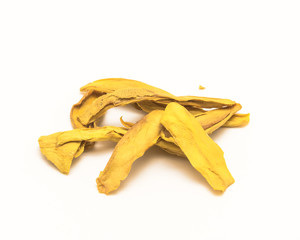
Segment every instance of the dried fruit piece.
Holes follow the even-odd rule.
[[[223,156],[224,154],[220,147],[206,134],[201,125],[184,107],[176,103],[169,103],[161,119],[161,122],[164,126],[171,134],[177,144],[185,154],[194,168],[201,173],[214,190],[226,191],[224,190],[234,182],[234,180],[226,166],[225,160]]]
[[[71,142],[65,145],[57,146],[57,137],[62,134],[62,132],[58,132],[47,136],[41,136],[38,141],[39,141],[40,149],[43,155],[56,166],[59,170],[61,172],[68,175],[72,161],[75,155],[79,155],[77,153],[82,151],[82,147],[81,142]]]
[[[93,90],[102,93],[110,93],[115,91],[116,90],[128,88],[141,88],[150,90],[159,94],[167,95],[172,97],[173,95],[168,92],[156,87],[147,84],[139,81],[129,79],[119,78],[106,78],[108,79],[103,79],[97,80],[86,85],[80,88],[80,91],[88,91]]]
[[[75,129],[68,131],[62,132],[57,138],[57,145],[61,145],[65,144],[69,142],[77,142],[86,141],[93,142],[110,140],[116,142],[118,142],[127,131],[126,129],[120,127],[108,126],[104,126],[106,127],[92,128],[79,129]]]
[[[103,128],[91,129],[76,129],[64,132],[60,132],[56,133],[46,136],[41,136],[39,139],[39,143],[41,151],[46,157],[49,161],[53,163],[62,173],[67,174],[69,173],[71,164],[73,159],[79,156],[83,153],[86,141],[92,142],[109,140],[118,142],[127,131],[126,129],[118,127],[101,127]]]
[[[109,109],[113,107],[121,106],[142,101],[148,100],[152,100],[157,102],[161,102],[165,104],[170,103],[168,102],[178,101],[179,103],[194,107],[203,108],[231,106],[235,104],[233,101],[225,99],[208,98],[196,97],[188,97],[190,96],[182,97],[177,97],[171,98],[151,91],[147,89],[137,88],[131,88],[129,89],[120,89],[110,93],[104,95],[99,97],[93,101],[89,108],[85,110],[83,114],[79,115],[78,118],[79,122],[84,126],[88,126],[94,122],[99,118]]]
[[[242,108],[240,104],[236,104],[230,107],[212,110],[205,113],[196,117],[197,121],[201,124],[207,134],[210,134],[222,126],[238,111]]]
[[[92,123],[102,116],[107,110],[114,107],[121,106],[129,104],[138,102],[142,100],[152,99],[155,100],[162,96],[155,93],[147,89],[137,88],[131,88],[129,89],[120,89],[115,91],[111,93],[106,94],[97,98],[83,114],[78,117],[78,120],[85,126],[86,126]]]
[[[241,127],[245,126],[249,123],[250,119],[250,115],[249,113],[247,114],[236,114],[231,117],[223,126],[224,127]]]
[[[96,181],[98,188],[99,192],[107,194],[115,190],[119,187],[121,181],[125,179],[128,175],[130,171],[132,165],[135,160],[140,157],[144,154],[146,150],[156,143],[159,137],[160,132],[162,128],[160,121],[163,111],[156,110],[151,112],[143,118],[131,128],[128,131],[118,143],[115,148],[110,159],[105,168],[100,174]]]

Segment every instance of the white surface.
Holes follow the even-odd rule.
[[[0,1],[0,16],[1,36],[0,40],[1,118],[1,165],[0,172],[1,194],[0,203],[1,239],[226,239],[300,239],[299,226],[299,171],[300,167],[299,146],[299,106],[300,52],[300,5],[299,1],[72,1]],[[39,136],[71,129],[69,114],[71,106],[81,98],[79,88],[89,82],[106,77],[121,77],[139,80],[166,90],[177,95],[198,95],[229,98],[241,103],[243,113],[251,112],[251,124],[244,128],[222,130],[212,136],[224,151],[228,166],[236,181],[223,195],[215,194],[187,160],[170,156],[154,147],[135,163],[129,176],[116,193],[109,196],[98,194],[95,179],[106,164],[114,147],[113,143],[102,143],[97,145],[95,150],[84,154],[74,162],[69,176],[62,175],[40,155],[37,140]],[[126,108],[111,110],[105,118],[106,123],[119,125],[119,116],[124,115],[126,120],[136,120],[141,116]],[[207,90],[197,90],[201,83]]]

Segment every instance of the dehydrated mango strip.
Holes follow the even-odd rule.
[[[131,167],[135,160],[142,156],[148,148],[149,148],[157,142],[162,126],[160,122],[163,111],[157,110],[151,112],[143,118],[131,128],[128,131],[118,143],[115,148],[110,159],[105,168],[100,174],[96,181],[99,192],[107,194],[115,190],[119,187],[121,181],[125,179],[128,175],[130,171]]]
[[[201,116],[196,117],[197,121],[201,124],[207,134],[210,134],[222,126],[238,111],[242,108],[240,104],[235,104],[234,106],[220,109],[217,109],[209,111],[205,114],[199,115]]]
[[[65,174],[69,174],[71,164],[73,159],[79,156],[83,153],[86,141],[92,142],[109,140],[118,142],[127,131],[126,129],[118,127],[101,127],[103,128],[91,129],[76,129],[64,132],[60,132],[56,133],[46,136],[41,136],[38,141],[39,141],[40,149],[43,155],[59,169],[59,171]]]
[[[226,191],[224,190],[235,181],[228,170],[223,156],[224,154],[220,147],[207,135],[198,121],[182,106],[177,103],[169,103],[161,119],[161,122],[164,126],[171,134],[178,145],[187,157],[194,168],[201,173],[214,190]]]
[[[74,142],[86,141],[93,142],[109,140],[117,142],[127,131],[126,129],[120,127],[108,126],[104,126],[106,127],[92,128],[79,129],[75,129],[68,131],[62,132],[57,138],[57,145],[62,145],[69,142]]]
[[[79,115],[78,120],[85,126],[86,126],[92,123],[102,116],[108,109],[119,106],[123,106],[128,104],[135,103],[140,101],[149,99],[154,100],[164,97],[166,98],[168,96],[159,95],[154,92],[147,89],[139,88],[130,88],[128,89],[120,89],[108,94],[101,96],[95,100],[93,102],[87,110],[81,115]]]
[[[92,90],[103,93],[110,93],[115,91],[116,90],[128,88],[141,88],[150,90],[160,94],[171,96],[175,96],[168,92],[156,87],[147,84],[139,81],[135,80],[120,78],[106,78],[108,79],[103,79],[97,80],[86,85],[80,88],[80,91],[88,91]]]
[[[249,123],[250,119],[250,115],[249,113],[247,114],[236,114],[231,117],[223,126],[224,127],[241,127],[245,126]]]
[[[227,99],[211,98],[193,96],[189,96],[177,97],[170,93],[166,91],[139,81],[135,80],[120,78],[109,78],[97,80],[84,86],[79,89],[82,91],[88,91],[93,90],[102,93],[109,93],[113,92],[117,90],[129,88],[136,88],[147,89],[157,94],[161,94],[164,96],[168,96],[179,102],[181,104],[185,106],[191,106],[201,104],[205,104],[207,108],[221,107],[225,106],[229,106],[233,105],[233,101]],[[167,104],[171,101],[162,101],[162,103]]]
[[[162,101],[166,103],[172,102],[177,100],[183,104],[192,105],[190,106],[201,108],[220,107],[231,106],[235,104],[233,101],[225,99],[208,98],[194,97],[179,97],[171,98],[151,91],[147,89],[139,88],[131,88],[129,89],[120,89],[110,93],[104,95],[99,97],[93,101],[90,107],[82,114],[78,116],[78,120],[83,126],[87,126],[96,121],[100,117],[109,109],[113,107],[121,106],[142,101],[149,100],[158,101],[156,102]]]
[[[42,136],[38,139],[39,143],[40,149],[43,155],[59,169],[59,171],[65,174],[68,174],[70,169],[71,164],[74,157],[83,150],[81,142],[71,142],[67,144],[59,146],[57,146],[57,137],[62,134],[62,132],[58,132],[47,136]]]

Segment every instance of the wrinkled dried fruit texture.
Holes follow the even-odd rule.
[[[79,156],[83,153],[86,141],[93,142],[100,141],[104,141],[108,140],[118,142],[127,131],[126,129],[118,127],[107,127],[98,128],[92,129],[76,129],[64,132],[60,132],[56,133],[46,136],[40,136],[39,141],[40,149],[43,155],[58,168],[61,173],[67,174],[69,173],[71,164],[73,159]]]
[[[245,126],[249,123],[250,119],[250,114],[236,114],[234,115],[222,126],[227,127],[240,127]]]
[[[82,125],[87,127],[92,124],[99,118],[104,115],[107,110],[111,108],[139,102],[147,100],[151,100],[160,103],[160,102],[166,104],[170,102],[177,101],[182,104],[198,108],[216,108],[228,106],[234,106],[235,102],[225,99],[221,99],[198,97],[173,97],[173,98],[160,94],[154,92],[147,89],[137,88],[131,88],[129,89],[120,89],[115,91],[111,93],[106,94],[99,97],[93,101],[89,108],[84,111],[79,111],[83,114],[78,115],[77,119]]]
[[[100,93],[92,90],[85,93],[85,94],[78,103],[74,104],[71,110],[70,117],[73,128],[83,128],[87,126],[82,125],[78,120],[78,116],[82,115],[86,110],[90,108],[90,106],[93,102],[95,100],[102,95],[104,95]]]
[[[139,107],[139,109],[145,111],[143,112],[148,112],[148,113],[154,110],[164,110],[167,104],[163,103],[159,103],[154,101],[143,101],[136,103]],[[194,106],[190,106],[186,104],[185,103],[185,107],[194,115],[199,115],[205,113],[205,110],[201,109],[198,105],[197,108],[193,107]]]
[[[163,111],[156,110],[158,111],[153,111],[144,117],[129,130],[118,143],[115,148],[110,159],[105,168],[100,174],[96,181],[98,188],[99,192],[107,194],[115,190],[119,187],[121,181],[125,179],[128,175],[130,171],[131,167],[135,160],[144,155],[145,151],[149,148],[156,143],[159,137],[162,126],[160,122]]]
[[[210,134],[219,128],[227,122],[232,116],[235,113],[241,109],[241,105],[239,104],[235,104],[234,106],[225,108],[208,111],[202,114],[197,116],[196,119],[201,125],[207,134]],[[176,143],[172,136],[170,134],[165,128],[161,133],[161,138],[166,141],[169,142]]]
[[[48,136],[41,136],[38,141],[39,141],[40,149],[43,155],[56,166],[59,170],[61,172],[65,174],[68,174],[73,159],[77,152],[82,152],[81,142],[71,142],[65,145],[59,146],[57,144],[57,137],[63,133],[61,132],[57,132],[59,133],[55,133]]]
[[[109,78],[107,79],[103,79],[97,80],[82,87],[81,87],[80,91],[88,91],[93,90],[102,93],[110,93],[115,91],[116,90],[128,88],[141,88],[150,90],[159,94],[161,94],[173,97],[175,96],[173,95],[168,92],[161,89],[144,83],[139,81],[129,79],[119,78]]]
[[[220,147],[207,135],[201,125],[192,114],[191,114],[182,106],[176,103],[170,103],[167,107],[162,117],[161,122],[170,133],[178,145],[187,157],[194,168],[201,173],[214,190],[226,191],[224,190],[235,181],[234,180],[226,166],[225,160],[223,156],[224,154]]]
[[[236,104],[230,107],[212,110],[205,113],[196,117],[197,120],[202,126],[205,129],[206,133],[210,134],[222,126],[238,111],[243,107],[240,104]]]
[[[250,119],[249,120],[250,114],[231,114],[239,107],[237,106],[233,106],[233,107],[221,109],[220,110],[225,113],[225,111],[229,114],[224,114],[225,116],[229,118],[221,127],[241,127],[245,126],[249,123]],[[206,125],[202,123],[206,120],[205,119],[210,118],[207,116],[203,116],[201,115],[206,115],[210,112],[216,110],[212,110],[210,111],[205,111],[200,113],[202,114],[197,114],[195,115],[192,113],[197,120],[202,126],[205,130],[210,124]],[[120,121],[124,127],[128,128],[127,129],[133,126],[135,124],[133,123],[124,121],[122,117],[121,116]],[[221,123],[221,121],[220,121],[216,123]],[[232,115],[230,118],[228,117],[231,115]],[[217,129],[212,130],[214,131],[215,130]],[[210,132],[211,134],[212,132],[212,131]],[[215,109],[218,110],[220,109]]]

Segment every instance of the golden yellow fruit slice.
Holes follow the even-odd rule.
[[[149,148],[156,143],[159,137],[162,126],[160,122],[163,111],[156,110],[151,112],[143,118],[131,128],[128,131],[118,143],[115,148],[110,159],[105,168],[100,174],[96,181],[98,188],[99,192],[107,194],[115,190],[120,186],[120,182],[125,179],[128,175],[130,171],[131,167],[135,160],[142,156],[145,152]]]
[[[226,188],[234,182],[234,180],[226,166],[225,160],[223,156],[224,154],[220,147],[212,140],[204,130],[201,125],[192,114],[191,114],[182,106],[177,103],[169,103],[162,117],[161,122],[173,137],[175,141],[187,157],[190,162],[195,169],[200,172],[207,181],[212,187],[215,190],[225,191]]]

